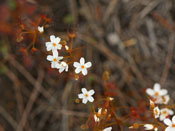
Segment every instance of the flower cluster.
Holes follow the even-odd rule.
[[[88,74],[88,70],[86,70],[92,66],[92,63],[90,62],[85,62],[85,59],[82,57],[81,57],[79,62],[74,62],[70,61],[68,64],[68,61],[66,61],[63,59],[68,57],[60,56],[60,52],[62,49],[64,47],[68,53],[71,53],[70,49],[71,51],[72,46],[68,47],[68,45],[63,44],[63,43],[59,37],[56,37],[53,35],[50,36],[50,41],[45,43],[46,47],[46,49],[48,52],[52,52],[52,54],[47,56],[47,60],[50,61],[51,65],[51,68],[58,69],[59,73],[61,73],[64,71],[68,72],[69,68],[69,64],[72,63],[73,63],[73,67],[75,68],[75,73],[78,74],[80,73],[85,76],[86,75]],[[93,96],[95,93],[96,92],[92,89],[88,91],[86,88],[83,88],[81,89],[82,93],[78,94],[78,98],[81,99],[83,104],[85,104],[88,102],[94,102],[94,100]],[[99,122],[102,118],[101,116],[105,116],[107,113],[107,109],[105,109],[99,108],[98,112],[94,114],[94,118],[95,122]],[[111,131],[112,129],[112,127],[107,127],[102,130],[104,131]],[[38,31],[41,33],[43,33],[44,29],[42,27],[38,27]],[[110,101],[112,101],[114,99],[110,97],[109,100]]]
[[[50,41],[48,42],[46,42],[46,47],[47,51],[52,51],[52,55],[48,55],[47,58],[47,60],[51,62],[51,68],[55,68],[58,69],[59,73],[63,73],[61,72],[65,71],[67,72],[69,68],[68,63],[65,61],[63,61],[64,57],[63,56],[59,56],[59,52],[58,51],[62,49],[63,46],[62,45],[60,42],[61,42],[61,39],[58,37],[56,37],[53,35],[50,36]],[[80,62],[74,62],[73,65],[75,68],[75,73],[77,74],[82,73],[83,75],[87,75],[88,71],[86,70],[92,66],[92,63],[90,62],[85,63],[85,60],[82,56],[80,59]],[[43,28],[42,27],[38,27],[39,32],[43,32]],[[66,50],[69,50],[69,47],[66,45],[64,46]]]
[[[155,119],[159,118],[160,121],[162,121],[169,116],[174,114],[175,113],[171,110],[167,108],[162,108],[161,111],[157,105],[157,107],[153,107],[155,106],[154,103],[157,104],[166,104],[168,103],[170,98],[168,94],[168,91],[166,89],[162,89],[160,88],[160,84],[156,83],[153,88],[153,89],[148,88],[146,91],[147,94],[150,95],[152,100],[150,100],[150,106],[154,108],[153,111],[153,112]]]
[[[170,99],[170,95],[169,97],[168,92],[166,89],[161,89],[161,87],[159,83],[155,83],[153,89],[150,88],[146,89],[146,93],[150,96],[150,107],[152,111],[153,115],[155,119],[160,119],[158,120],[163,121],[164,124],[168,126],[169,127],[166,127],[165,131],[174,131],[175,129],[175,116],[172,117],[172,120],[168,119],[174,114],[174,111],[168,108],[171,106],[166,106],[168,103]],[[142,125],[144,126],[145,130],[152,130],[157,131],[158,129],[157,124],[136,124],[130,127],[135,129]],[[163,108],[160,109],[159,106],[159,104],[161,108],[162,103],[164,105]]]
[[[160,84],[156,83],[153,88],[153,90],[149,88],[146,91],[147,94],[151,96],[152,100],[150,100],[150,106],[155,108],[153,108],[153,114],[155,118],[155,119],[159,118],[159,120],[164,122],[168,127],[164,130],[166,131],[170,131],[175,130],[175,115],[172,119],[172,121],[167,117],[169,117],[173,115],[174,114],[173,110],[166,108],[159,109],[159,107],[158,106],[154,107],[154,103],[157,104],[165,104],[165,105],[169,102],[170,98],[168,94],[168,91],[166,89],[162,89],[160,88]]]

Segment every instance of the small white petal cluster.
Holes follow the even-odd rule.
[[[102,108],[99,108],[97,114],[94,115],[94,118],[95,122],[99,122],[100,120],[99,116],[101,115]]]
[[[175,115],[174,117],[173,115],[172,120],[168,119],[164,119],[164,123],[168,126],[165,130],[166,131],[175,131]]]
[[[38,26],[38,31],[41,33],[45,32],[44,31],[44,27],[42,26]]]
[[[82,103],[86,104],[88,101],[91,102],[95,101],[93,100],[95,99],[91,96],[94,95],[95,91],[93,89],[89,91],[88,92],[86,88],[82,88],[82,93],[80,94],[78,94],[78,98],[81,99],[82,99]]]
[[[104,109],[103,113],[102,112],[102,108],[98,108],[98,112],[97,112],[94,114],[94,118],[95,122],[99,122],[100,120],[101,114],[105,113],[107,113],[107,109]]]
[[[51,62],[51,68],[55,68],[59,70],[59,73],[63,73],[61,72],[66,71],[67,73],[69,66],[68,68],[68,64],[64,61],[62,61],[63,57],[64,56],[59,56],[58,50],[61,50],[62,49],[62,45],[60,43],[61,39],[58,37],[56,37],[53,35],[50,36],[50,41],[45,43],[47,51],[52,51],[52,55],[48,55],[47,58],[47,60]],[[75,68],[75,72],[76,74],[81,73],[84,75],[87,75],[88,71],[86,70],[92,66],[92,63],[90,62],[85,63],[85,60],[82,56],[80,59],[80,62],[74,62],[73,65],[76,69]],[[41,32],[42,32],[43,27],[38,27],[38,31]],[[69,49],[70,48],[66,45],[65,44],[65,48],[68,52]]]
[[[56,50],[55,52],[54,50],[53,55],[49,55],[47,56],[47,60],[51,62],[51,68],[57,68],[60,62],[61,59],[62,61],[63,57],[62,56],[58,56],[58,52]]]
[[[112,129],[112,127],[108,127],[104,129],[102,130],[104,131],[111,131]]]
[[[75,73],[77,73],[77,74],[81,72],[83,75],[87,75],[88,71],[87,73],[87,68],[90,68],[92,65],[92,63],[90,62],[85,63],[85,60],[82,56],[80,59],[80,62],[74,62],[73,66],[77,69],[75,69]]]
[[[149,88],[146,91],[147,94],[151,96],[152,100],[150,100],[150,105],[153,106],[155,105],[153,104],[167,104],[169,102],[170,98],[168,94],[168,91],[166,89],[162,89],[160,88],[160,84],[156,83],[155,82],[153,89]],[[175,113],[171,110],[167,108],[164,108],[160,110],[159,109],[158,107],[155,107],[153,111],[155,119],[156,118],[160,117],[159,118],[159,120],[162,121],[169,116],[174,114]]]
[[[175,131],[175,116],[172,117],[172,120],[168,119],[170,118],[167,118],[174,114],[174,111],[170,109],[166,108],[159,109],[157,105],[157,107],[154,107],[156,103],[157,104],[167,104],[169,102],[170,98],[168,94],[168,91],[166,89],[162,89],[160,88],[160,84],[156,83],[153,88],[153,89],[148,88],[146,91],[146,93],[152,97],[152,100],[150,100],[150,106],[153,107],[153,112],[155,119],[159,118],[159,120],[164,122],[168,127],[164,130],[167,131]],[[154,126],[151,124],[145,124],[145,130],[152,130]],[[154,129],[155,131],[155,128]]]
[[[173,110],[171,110],[167,108],[164,108],[160,110],[160,115],[159,120],[162,121],[168,117],[169,116],[174,114]]]
[[[59,50],[61,50],[62,46],[60,43],[61,39],[58,37],[53,36],[55,35],[51,35],[50,38],[50,42],[46,42],[47,51],[52,51],[53,52]]]
[[[153,126],[152,124],[145,124],[144,126],[145,130],[151,130],[158,131],[158,128]]]
[[[153,113],[155,118],[159,118],[160,114],[160,111],[158,107],[156,107],[153,109]]]
[[[159,83],[155,83],[153,89],[149,88],[146,90],[146,93],[151,96],[152,100],[156,103],[154,104],[167,104],[169,102],[170,98],[168,94],[168,91],[165,89],[161,89],[160,84]]]
[[[58,37],[53,36],[55,35],[51,35],[50,38],[50,42],[46,42],[46,47],[47,51],[52,51],[52,55],[48,55],[47,58],[47,60],[51,62],[51,68],[55,68],[58,69],[59,73],[63,73],[61,72],[66,71],[67,73],[68,69],[68,64],[65,62],[60,60],[64,59],[63,58],[63,56],[59,56],[58,50],[61,50],[62,46],[60,43],[61,39]]]

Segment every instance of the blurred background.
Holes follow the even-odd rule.
[[[115,98],[114,104],[129,107],[139,108],[143,114],[144,112],[145,104],[148,100],[145,94],[145,88],[151,88],[155,82],[159,82],[163,88],[168,89],[171,99],[172,104],[175,99],[175,55],[174,51],[175,39],[175,0],[48,0],[1,0],[0,3],[0,131],[13,131],[17,130],[26,131],[80,131],[88,118],[92,105],[88,104],[85,105],[78,102],[77,97],[83,87],[96,90],[95,100],[101,99],[105,96],[110,96]],[[29,46],[35,37],[31,34],[26,34],[20,37],[24,24],[30,30],[35,30],[36,26],[44,23],[37,23],[38,19],[41,18],[41,13],[44,20],[47,16],[49,22],[45,26],[45,35],[48,37],[53,34],[60,37],[65,40],[69,40],[67,32],[72,31],[76,33],[76,37],[73,46],[83,48],[75,54],[78,61],[81,56],[85,57],[87,61],[91,61],[93,66],[89,71],[87,77],[77,80],[73,77],[72,73],[60,73],[56,70],[50,69],[50,64],[46,59],[47,54],[45,45],[46,39],[38,34],[34,48]],[[109,82],[111,85],[107,92],[104,87],[103,78],[106,72],[110,78]],[[135,120],[130,120],[127,124],[123,126],[123,130],[127,131],[129,125],[133,124]],[[121,129],[116,125],[112,130],[117,131]],[[140,119],[136,121],[147,121],[144,119]],[[124,113],[118,112],[119,116]]]

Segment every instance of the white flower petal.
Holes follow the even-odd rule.
[[[162,104],[163,103],[163,99],[160,97],[153,97],[155,98],[155,102],[154,100],[155,104]]]
[[[156,107],[153,109],[154,117],[157,118],[158,118],[160,114],[160,111],[158,107]]]
[[[44,27],[42,26],[43,27],[38,26],[38,30],[40,33],[44,32]]]
[[[158,128],[156,127],[155,126],[154,131],[158,131]]]
[[[67,64],[65,70],[67,73],[68,69],[68,65]]]
[[[88,94],[88,92],[86,88],[82,88],[81,90],[83,94]]]
[[[50,42],[46,42],[45,45],[48,46],[53,44]]]
[[[151,124],[146,124],[144,125],[145,129],[145,130],[149,130],[153,129],[154,126]]]
[[[58,57],[58,51],[56,50],[52,50],[53,55],[54,57]]]
[[[57,64],[56,68],[58,69],[62,68],[61,64]]]
[[[155,83],[153,89],[154,87],[154,91],[159,91],[160,89],[160,84],[159,83]]]
[[[53,42],[57,44],[59,43],[61,39],[58,37],[56,37]]]
[[[165,89],[163,89],[159,91],[161,97],[162,96],[163,96],[167,94],[169,92]]]
[[[164,119],[164,123],[169,126],[173,125],[172,124],[171,120],[169,119]]]
[[[92,65],[92,63],[91,62],[87,62],[85,65],[86,68],[90,68]]]
[[[48,61],[52,61],[53,60],[53,56],[49,55],[48,54],[47,59]]]
[[[82,73],[83,75],[87,75],[87,69],[85,67],[83,70],[82,68]]]
[[[59,73],[62,73],[64,70],[64,68],[60,68],[59,71]]]
[[[162,114],[162,116],[161,114],[159,120],[162,121],[166,118],[166,116]]]
[[[99,119],[95,114],[94,117],[95,122],[99,122]]]
[[[58,44],[57,47],[58,50],[61,50],[62,46],[61,44]]]
[[[47,51],[51,51],[52,49],[52,45],[48,45],[47,47]]]
[[[75,73],[77,74],[81,72],[82,70],[83,69],[79,67],[75,69]]]
[[[95,92],[93,89],[88,92],[89,95],[93,95]]]
[[[163,96],[163,101],[162,99],[163,103],[163,104],[167,104],[168,103],[170,99],[169,95],[165,95],[167,96]]]
[[[51,42],[54,42],[55,38],[54,34],[53,36],[52,34],[50,37]]]
[[[56,68],[57,66],[58,65],[54,62],[51,63],[51,68]]]
[[[83,99],[85,98],[84,94],[78,94],[78,98]]]
[[[85,60],[82,56],[80,59],[80,64],[83,65],[85,64]]]
[[[95,101],[93,100],[95,99],[91,96],[87,96],[89,97],[87,99],[91,102]]]
[[[173,131],[172,127],[168,127],[164,130],[167,131]]]
[[[58,60],[62,60],[63,58],[63,56],[61,56],[57,57]]]
[[[175,124],[175,116],[173,116],[172,119],[173,124]]]
[[[168,110],[169,115],[173,115],[174,114],[173,110]]]
[[[88,98],[84,98],[82,101],[82,103],[86,104],[88,100],[86,99]]]
[[[101,114],[102,108],[99,108],[98,110],[98,114]]]
[[[112,127],[108,127],[104,129],[102,130],[104,131],[111,131],[112,129]]]
[[[150,88],[148,88],[147,90],[146,88],[146,93],[151,96],[153,96],[155,92],[153,92],[155,91]]]
[[[76,62],[74,62],[73,66],[77,68],[77,67],[81,67],[80,63]]]

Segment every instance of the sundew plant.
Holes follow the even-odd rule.
[[[146,130],[155,131],[175,131],[175,89],[175,55],[174,51],[175,39],[175,4],[174,0],[113,0],[37,0],[6,0],[0,2],[0,98],[0,131],[106,131],[142,131]]]

